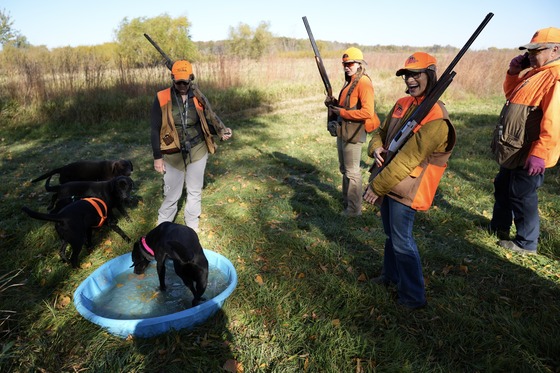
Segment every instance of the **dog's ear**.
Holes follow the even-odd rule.
[[[111,164],[111,172],[113,176],[117,176],[118,174],[119,165],[119,161],[113,161]]]
[[[134,263],[135,261],[135,259],[139,252],[140,248],[140,243],[141,242],[137,241],[133,244],[133,248],[131,254],[131,256]]]

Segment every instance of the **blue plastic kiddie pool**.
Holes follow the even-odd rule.
[[[166,274],[166,283],[169,289],[164,293],[158,291],[157,275],[154,261],[145,273],[151,271],[152,281],[133,274],[131,253],[125,254],[109,261],[97,269],[85,280],[79,285],[74,294],[74,303],[77,310],[83,317],[107,330],[111,334],[124,338],[129,336],[138,337],[150,337],[164,333],[172,329],[177,330],[185,328],[191,328],[204,322],[218,311],[237,285],[237,274],[231,262],[225,257],[215,252],[204,249],[204,253],[209,263],[209,286],[204,296],[207,300],[194,307],[190,307],[190,301],[184,300],[178,300],[184,303],[184,307],[177,311],[177,299],[169,299],[174,293],[180,298],[187,294],[191,296],[190,292],[175,275],[170,260]],[[170,313],[152,317],[134,313],[134,307],[129,307],[127,298],[137,298],[149,305],[160,302],[157,306],[165,310],[169,309]],[[153,295],[147,296],[140,293],[140,286],[133,284],[131,290],[124,290],[126,295],[111,295],[120,288],[127,285],[126,277],[138,283],[145,282]],[[219,288],[214,289],[217,294],[213,294],[210,288],[214,277],[220,277],[221,284]],[[101,313],[99,302],[107,302],[108,306]],[[175,290],[169,283],[170,276],[175,276]],[[110,310],[120,306],[121,310]],[[173,307],[168,306],[171,300]]]

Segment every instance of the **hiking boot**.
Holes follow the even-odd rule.
[[[386,279],[384,275],[380,275],[380,276],[372,278],[370,281],[373,283],[378,285],[389,286],[390,282]]]
[[[525,249],[517,245],[514,241],[508,240],[500,240],[499,242],[498,240],[498,245],[503,248],[522,254],[534,255],[537,254],[537,250],[533,250]]]
[[[501,229],[495,229],[490,225],[488,225],[488,229],[487,229],[490,234],[496,235],[499,240],[509,240],[510,237],[509,230]]]
[[[360,217],[362,215],[361,211],[356,213],[352,213],[347,211],[348,210],[345,210],[340,213],[340,216],[348,218],[353,218]]]
[[[401,309],[406,311],[409,312],[425,309],[428,305],[428,303],[427,301],[424,303],[420,305],[415,306],[411,306],[404,304],[399,301],[397,301],[397,303],[401,308]]]

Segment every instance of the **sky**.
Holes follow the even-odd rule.
[[[50,49],[67,46],[96,45],[115,41],[115,32],[124,19],[151,18],[165,14],[173,18],[186,17],[191,25],[189,32],[193,41],[223,40],[228,38],[230,29],[245,23],[254,29],[263,21],[269,24],[269,30],[274,36],[307,39],[307,34],[301,17],[306,16],[316,40],[334,41],[363,45],[430,46],[434,45],[462,47],[489,12],[493,17],[470,49],[505,48],[515,48],[529,42],[535,31],[548,27],[560,27],[560,0],[423,0],[368,0],[356,1],[312,0],[200,0],[196,1],[120,0],[100,0],[86,1],[64,0],[0,0],[0,11],[9,16],[12,22],[12,29],[25,36],[32,45],[44,45]]]

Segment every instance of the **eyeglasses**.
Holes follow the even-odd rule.
[[[531,55],[536,55],[545,50],[550,49],[551,48],[541,48],[539,49],[529,49],[528,48],[527,53]]]
[[[176,86],[177,85],[189,85],[190,83],[190,81],[186,81],[182,80],[180,81],[176,81],[174,82]]]
[[[406,72],[402,75],[402,79],[406,81],[407,80],[410,78],[414,78],[412,79],[417,80],[421,77],[422,72]]]
[[[351,62],[344,62],[342,63],[344,67],[349,67],[349,68],[354,66],[357,63],[353,61]]]

